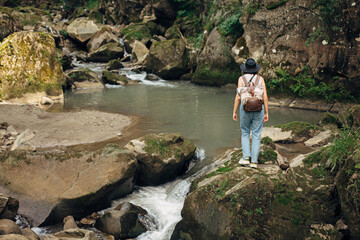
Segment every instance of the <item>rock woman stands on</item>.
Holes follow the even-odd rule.
[[[245,63],[240,66],[240,69],[244,72],[243,76],[239,77],[237,93],[235,97],[233,115],[233,120],[237,122],[237,110],[241,101],[240,110],[241,145],[242,144],[243,157],[238,163],[242,165],[250,165],[250,167],[257,168],[258,158],[260,150],[260,141],[263,123],[269,121],[268,110],[268,100],[265,82],[263,78],[257,75],[257,72],[261,69],[260,65],[256,63],[254,59],[248,58]],[[244,110],[244,107],[251,91],[253,95],[259,98],[262,102],[261,110],[249,112]],[[252,133],[252,146],[250,151],[250,130]],[[254,83],[254,85],[250,91],[248,83]]]

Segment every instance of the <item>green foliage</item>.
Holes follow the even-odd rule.
[[[324,32],[322,28],[317,28],[315,32],[309,33],[309,36],[305,43],[306,46],[308,47],[310,44],[311,43],[320,37],[324,37]]]
[[[336,0],[316,0],[312,6],[313,8],[314,9],[319,11],[321,19],[326,23],[330,30],[337,31],[340,29],[339,25],[341,16],[340,1]]]
[[[68,34],[66,30],[65,29],[61,29],[59,33],[61,33],[59,34],[66,38],[68,37]]]
[[[269,3],[266,7],[267,10],[272,10],[284,5],[285,4],[289,1],[287,0],[281,0],[281,1]]]
[[[193,0],[171,0],[178,5],[178,13],[177,11],[178,18],[186,17],[190,17],[190,18],[194,17],[197,13],[197,11],[200,6],[200,5],[199,1]]]
[[[260,8],[260,4],[250,4],[246,6],[244,10],[244,11],[250,15],[254,15],[258,10]]]
[[[226,36],[232,35],[236,38],[240,37],[243,34],[244,30],[242,26],[239,21],[239,19],[241,15],[241,13],[237,13],[237,14],[232,15],[227,18],[221,23],[220,24],[218,28],[221,35]]]
[[[274,151],[276,148],[275,143],[273,141],[270,137],[266,136],[267,137],[262,138],[260,142],[265,145],[271,147]]]
[[[328,83],[317,81],[313,78],[309,72],[311,70],[308,68],[304,68],[302,73],[295,76],[289,74],[283,69],[279,68],[276,72],[277,78],[270,80],[267,85],[269,93],[284,93],[288,94],[292,96],[303,98],[313,98],[334,101],[334,100],[343,101],[354,101],[354,97],[341,86],[332,82]]]
[[[192,79],[192,82],[197,84],[206,85],[217,86],[221,86],[228,83],[236,83],[240,72],[229,69],[224,69],[223,71],[217,70],[212,70],[211,71],[209,67],[206,68],[201,70],[202,69],[197,69]]]
[[[322,127],[312,124],[305,122],[295,121],[285,124],[275,126],[280,128],[284,131],[291,131],[293,135],[294,134],[298,136],[305,136],[305,137],[310,135],[312,131],[317,131],[322,130]]]
[[[359,146],[360,132],[358,127],[357,129],[345,127],[339,133],[337,137],[333,140],[333,144],[330,147],[330,152],[329,152],[331,164],[335,167],[335,166],[343,164],[349,157]]]
[[[259,153],[259,157],[258,160],[260,164],[263,164],[267,162],[275,163],[277,158],[277,153],[272,149],[268,147],[267,146],[264,150]]]
[[[197,49],[201,49],[202,46],[201,45],[203,34],[204,33],[200,33],[197,37],[190,37],[189,36],[188,41],[193,47],[193,48]]]

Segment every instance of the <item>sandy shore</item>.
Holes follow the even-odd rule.
[[[120,138],[123,134],[124,129],[132,124],[132,118],[124,115],[95,111],[88,111],[55,113],[49,112],[35,106],[29,105],[16,105],[0,104],[0,122],[6,122],[14,127],[19,133],[27,129],[35,132],[35,137],[28,142],[38,148],[42,148],[60,146],[67,146],[92,143],[104,141],[115,138]]]

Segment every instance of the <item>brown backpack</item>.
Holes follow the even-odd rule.
[[[243,82],[245,87],[247,87],[247,91],[251,93],[252,97],[249,97],[246,99],[246,103],[243,107],[245,112],[252,112],[261,111],[262,109],[262,101],[258,98],[254,96],[254,90],[257,85],[258,85],[260,78],[257,74],[257,76],[255,81],[255,85],[252,81],[252,80],[255,75],[250,79],[250,80],[248,83],[245,77],[246,76],[242,76]]]

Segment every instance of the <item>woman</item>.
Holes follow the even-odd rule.
[[[257,168],[258,158],[260,150],[260,146],[261,134],[263,126],[263,123],[269,121],[268,110],[268,100],[265,83],[263,78],[257,75],[257,72],[261,69],[260,65],[256,63],[254,59],[248,58],[245,63],[240,66],[240,68],[245,74],[238,79],[238,90],[235,98],[233,114],[233,120],[237,122],[237,110],[241,101],[240,110],[241,143],[242,145],[243,157],[238,163],[242,165],[250,165],[250,167]],[[262,110],[255,112],[246,112],[243,107],[251,93],[253,94],[258,93],[257,97],[262,98],[263,103]],[[250,82],[254,83],[256,85],[252,89],[244,85]],[[250,151],[250,130],[252,133],[252,147]]]

